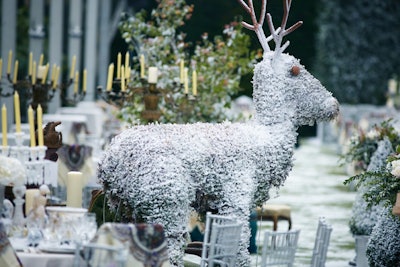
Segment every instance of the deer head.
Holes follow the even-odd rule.
[[[292,56],[282,52],[290,45],[288,40],[282,45],[283,38],[303,24],[300,20],[286,30],[286,26],[291,4],[291,0],[283,0],[283,7],[284,13],[280,27],[275,28],[270,13],[267,14],[267,20],[269,29],[271,33],[267,38],[262,28],[265,18],[267,0],[262,0],[260,18],[257,20],[252,0],[247,0],[247,4],[242,0],[237,0],[250,15],[252,24],[242,22],[243,27],[255,31],[258,38],[264,51],[263,56],[263,60],[255,66],[253,81],[253,98],[256,110],[256,119],[260,122],[266,125],[291,121],[295,128],[301,125],[311,125],[316,121],[329,120],[335,117],[339,111],[339,105],[337,101],[325,87],[300,64],[299,60]],[[275,49],[273,52],[267,43],[274,41],[275,45]]]

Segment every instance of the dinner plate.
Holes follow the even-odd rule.
[[[22,238],[10,237],[9,240],[11,244],[12,247],[17,251],[22,251],[27,248],[27,240],[24,238]]]
[[[41,251],[47,253],[58,253],[67,254],[71,254],[75,253],[75,251],[76,247],[72,245],[54,246],[48,245],[39,245],[40,252]]]

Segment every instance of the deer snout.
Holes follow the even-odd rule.
[[[335,118],[339,113],[339,103],[336,98],[332,97],[330,98],[329,98],[324,101],[324,105],[327,117],[327,119],[331,120]]]

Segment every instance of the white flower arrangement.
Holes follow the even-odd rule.
[[[21,162],[18,159],[10,157],[7,157],[0,155],[0,183],[4,185],[8,185],[12,184],[17,185],[21,185],[25,183],[26,179],[26,173],[25,168]]]

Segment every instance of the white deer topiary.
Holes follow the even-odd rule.
[[[173,266],[183,266],[182,261],[187,232],[188,218],[190,211],[194,208],[202,212],[206,209],[212,209],[220,214],[234,216],[245,225],[243,230],[237,266],[250,266],[250,258],[247,250],[250,234],[248,223],[250,211],[256,205],[260,205],[270,198],[269,191],[283,185],[292,167],[292,158],[297,135],[296,131],[299,126],[312,124],[316,121],[333,119],[338,113],[339,105],[336,99],[292,56],[282,53],[289,43],[281,45],[283,37],[301,25],[301,21],[285,30],[291,1],[284,0],[284,16],[280,27],[275,30],[270,14],[267,15],[271,36],[267,38],[264,34],[262,28],[266,10],[266,1],[262,0],[262,11],[258,23],[256,19],[252,1],[238,1],[252,17],[253,26],[243,22],[243,26],[256,32],[264,50],[264,59],[255,66],[253,82],[253,96],[256,112],[254,120],[247,123],[226,123],[217,124],[199,123],[182,125],[172,124],[152,124],[144,126],[134,126],[115,137],[100,162],[98,168],[99,178],[110,201],[110,207],[123,209],[130,220],[143,221],[163,224],[168,241],[170,261]],[[275,51],[271,51],[267,43],[273,39],[275,43]]]

